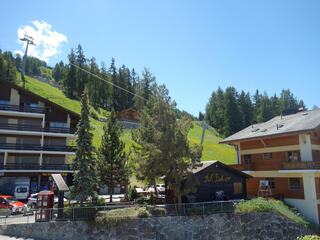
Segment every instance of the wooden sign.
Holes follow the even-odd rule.
[[[204,181],[206,183],[221,183],[230,182],[231,178],[230,176],[227,176],[220,173],[212,173],[205,176]]]

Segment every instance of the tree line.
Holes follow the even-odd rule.
[[[124,65],[119,68],[116,67],[115,60],[113,57],[108,68],[104,61],[99,65],[97,62],[95,57],[87,58],[80,44],[74,49],[72,48],[68,56],[68,63],[66,64],[61,61],[54,66],[52,73],[55,80],[59,82],[67,96],[71,98],[79,99],[85,88],[88,89],[88,94],[90,102],[94,107],[99,107],[111,110],[112,108],[118,111],[130,108],[134,108],[140,110],[143,108],[150,97],[156,84],[154,75],[149,70],[145,68],[140,77],[134,69],[130,69]],[[94,75],[89,74],[81,69],[84,69],[94,74]],[[136,94],[142,97],[134,96]]]
[[[265,91],[262,95],[257,89],[253,96],[248,92],[241,91],[240,93],[233,87],[229,87],[224,90],[219,87],[216,91],[213,92],[206,106],[205,117],[206,122],[217,130],[220,135],[224,136],[228,136],[254,123],[258,123],[267,121],[276,116],[281,114],[285,115],[298,112],[300,108],[305,108],[304,100],[298,100],[289,89],[283,89],[278,97],[276,94],[269,96]],[[204,117],[202,113],[198,114],[202,118]]]

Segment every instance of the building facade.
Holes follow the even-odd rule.
[[[60,106],[51,102],[44,98],[15,85],[5,82],[0,81],[0,193],[12,194],[13,188],[18,182],[29,183],[31,193],[47,188],[50,180],[51,173],[61,173],[67,182],[71,183],[72,170],[70,165],[75,152],[75,147],[71,146],[71,142],[74,142],[76,126],[79,120],[79,115]]]
[[[216,201],[240,199],[246,199],[247,195],[246,184],[246,179],[252,177],[244,173],[218,161],[203,161],[190,170],[195,178],[193,181],[193,191],[190,191],[183,199],[184,202],[203,202]],[[167,191],[166,198],[168,202],[175,202],[176,195],[175,190],[169,188]],[[188,184],[185,179],[182,184]]]
[[[248,195],[255,196],[259,195],[259,191],[263,183],[267,182],[270,190],[273,197],[282,199],[290,205],[294,206],[306,217],[314,223],[320,223],[320,110],[314,110],[299,112],[291,115],[275,117],[267,122],[253,125],[225,139],[221,142],[235,146],[238,158],[236,163],[233,167],[254,177],[247,180],[247,191]]]

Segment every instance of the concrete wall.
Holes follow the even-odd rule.
[[[304,194],[305,198],[304,200],[292,199],[285,199],[285,200],[289,205],[294,206],[310,221],[314,223],[319,224],[319,219],[317,205],[316,187],[315,184],[315,174],[313,173],[304,173],[303,176]]]
[[[5,225],[0,226],[0,234],[12,236],[48,240],[58,239],[61,240],[71,240],[75,239],[80,240],[94,240],[115,239],[120,240],[124,239],[129,240],[143,240],[147,239],[176,240],[227,239],[231,240],[252,239],[268,240],[273,239],[290,240],[302,235],[311,234],[311,230],[307,229],[300,225],[295,224],[283,217],[272,213],[246,213],[244,214],[218,214],[206,216],[182,217],[161,217],[126,220],[110,224],[101,224],[81,222],[51,222],[27,224]]]

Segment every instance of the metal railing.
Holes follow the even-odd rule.
[[[63,221],[94,220],[99,212],[99,215],[108,214],[108,211],[124,208],[137,208],[145,207],[150,214],[148,217],[178,216],[188,216],[207,215],[225,213],[230,213],[234,212],[236,204],[240,202],[240,200],[235,201],[221,201],[213,202],[191,203],[174,204],[154,205],[145,205],[121,204],[101,206],[83,207],[71,207],[71,206],[63,208],[37,209],[33,209],[30,211],[23,214],[15,215],[0,216],[0,225],[8,224],[31,223],[38,221],[42,222],[49,221]],[[122,216],[112,215],[112,218],[122,218],[127,216]],[[132,218],[138,218],[133,216]]]
[[[40,166],[38,163],[8,163],[4,165],[0,165],[0,169],[9,170],[72,170],[72,165],[70,164],[44,164]]]
[[[74,134],[75,133],[75,129],[72,129],[64,127],[43,127],[38,125],[24,124],[16,124],[0,123],[0,129],[10,130],[25,131],[45,132],[60,133]]]
[[[308,169],[320,169],[320,161],[302,161],[300,162],[284,162],[280,165],[280,169],[287,170],[291,170]]]
[[[19,144],[5,143],[1,143],[0,148],[0,149],[11,150],[25,150],[44,151],[56,151],[71,152],[75,152],[77,148],[74,146],[55,145],[46,145],[42,146],[39,144]]]
[[[48,111],[48,110],[49,109],[40,107],[22,106],[18,105],[4,104],[0,104],[0,110],[11,111],[25,112],[36,113],[44,113]]]

